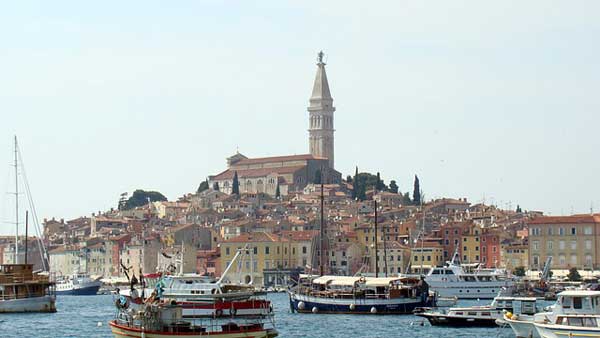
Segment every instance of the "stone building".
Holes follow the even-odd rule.
[[[280,195],[286,195],[290,192],[302,190],[307,184],[315,182],[319,176],[326,183],[341,183],[341,174],[334,169],[334,136],[333,115],[334,109],[323,59],[323,53],[321,52],[318,59],[316,75],[308,109],[309,115],[309,154],[292,155],[258,158],[249,158],[238,152],[227,159],[227,169],[219,174],[209,177],[209,186],[213,187],[217,183],[220,191],[231,194],[234,177],[237,173],[240,193],[266,193],[274,197],[279,187]]]

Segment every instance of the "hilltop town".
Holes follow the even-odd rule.
[[[416,175],[412,195],[400,192],[394,179],[386,185],[379,174],[356,172],[345,177],[336,169],[334,159],[334,106],[322,52],[317,57],[317,70],[308,107],[309,135],[308,154],[252,158],[238,152],[226,159],[227,169],[206,178],[194,192],[170,202],[158,192],[135,191],[131,196],[124,193],[115,208],[68,220],[53,218],[43,220],[43,242],[48,252],[44,255],[42,246],[30,244],[28,259],[40,268],[46,259],[51,272],[61,276],[81,270],[107,281],[124,279],[126,270],[137,274],[154,272],[177,263],[183,272],[219,276],[230,263],[238,249],[246,246],[251,259],[237,266],[237,273],[245,280],[263,286],[286,284],[290,278],[304,272],[316,272],[319,265],[324,265],[327,273],[349,275],[359,273],[374,274],[425,273],[433,267],[441,266],[455,256],[462,262],[489,268],[504,268],[515,273],[536,276],[549,255],[553,257],[552,266],[556,276],[566,275],[569,268],[576,268],[591,275],[600,262],[600,214],[545,217],[541,211],[507,210],[483,203],[472,203],[465,198],[441,198],[425,201]],[[0,259],[5,263],[15,262],[15,248],[11,238],[4,237],[0,239]],[[321,223],[323,226],[323,248],[317,249],[320,242]],[[326,259],[320,260],[320,251],[326,255]]]

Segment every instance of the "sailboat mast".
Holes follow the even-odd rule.
[[[18,188],[18,148],[17,137],[15,134],[14,139],[14,159],[15,181],[15,223],[16,227],[15,240],[15,250],[14,263],[18,265],[18,243],[19,221],[19,202],[18,193],[19,195]]]
[[[321,180],[321,193],[320,200],[321,204],[320,213],[320,275],[323,276],[324,274],[324,262],[325,258],[324,249],[324,187],[322,177]]]
[[[25,250],[24,263],[27,264],[28,264],[28,211],[26,211],[25,224]]]
[[[378,277],[379,273],[378,258],[378,238],[377,240],[378,232],[378,224],[377,217],[378,219],[377,206],[377,202],[378,201],[374,200],[374,207],[375,211],[374,215],[375,219],[374,227],[375,233],[375,238],[374,242],[375,250],[375,277]]]

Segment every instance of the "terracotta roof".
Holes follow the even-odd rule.
[[[271,157],[253,158],[243,159],[235,163],[234,166],[243,165],[256,164],[276,162],[298,161],[303,160],[326,159],[324,158],[316,157],[310,154],[302,154],[300,155],[293,155],[277,156]]]
[[[239,243],[260,242],[276,242],[280,241],[278,237],[279,236],[264,232],[255,232],[251,233],[244,233],[240,235],[225,241],[227,243]],[[283,237],[281,241],[286,241]]]
[[[600,214],[595,214],[593,215],[590,214],[586,215],[582,215],[560,216],[547,216],[537,217],[531,220],[527,221],[527,224],[564,224],[587,223],[600,223]]]
[[[235,173],[237,170],[238,177],[240,180],[240,184],[242,184],[242,178],[246,178],[263,177],[273,173],[280,174],[288,174],[293,173],[301,169],[306,168],[306,166],[296,166],[273,168],[244,169],[228,169],[212,177],[213,180],[226,180],[233,179]]]
[[[282,231],[281,233],[282,237],[286,238],[290,238],[290,234],[291,236],[291,240],[294,241],[306,241],[310,240],[316,236],[317,236],[319,232],[314,230],[310,230],[306,231]]]

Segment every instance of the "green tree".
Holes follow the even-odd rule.
[[[239,181],[237,171],[235,171],[234,174],[232,185],[232,194],[239,195]]]
[[[398,194],[399,188],[397,185],[395,180],[391,180],[389,186],[389,191],[393,193]]]
[[[516,213],[522,213],[522,210],[519,204],[518,206],[517,204]]]
[[[358,198],[359,182],[357,181],[358,173],[358,167],[356,166],[354,178],[352,184],[353,184],[352,195],[352,199],[354,200]]]
[[[313,182],[315,184],[321,184],[322,180],[322,174],[320,169],[317,169],[315,172],[315,176]]]
[[[213,190],[218,191],[220,190],[218,182],[214,182],[213,186]]]
[[[577,269],[577,268],[574,267],[570,269],[568,274],[567,277],[569,281],[581,281],[582,279],[582,278]]]
[[[385,185],[381,180],[377,178],[377,176],[370,173],[358,173],[355,177],[353,183],[357,199],[362,200],[366,200],[366,191],[377,188],[379,182],[381,183],[380,187],[383,188],[380,190],[385,191],[389,189]]]
[[[209,189],[209,185],[208,180],[204,180],[206,181],[201,182],[197,190],[197,193],[200,193],[204,191]]]
[[[412,203],[411,199],[410,198],[409,192],[406,192],[405,194],[404,192],[402,204],[405,205],[411,205]]]
[[[347,183],[352,183],[353,181],[352,177],[351,175],[347,175],[346,180]]]
[[[383,181],[382,182],[380,174],[378,171],[376,175],[377,177],[377,179],[375,189],[378,191],[383,191],[387,190],[387,188]]]
[[[525,276],[525,273],[526,271],[524,266],[519,266],[514,269],[513,274],[516,276],[521,277]]]
[[[414,185],[413,194],[413,201],[414,205],[419,205],[421,202],[421,194],[419,178],[415,175]]]
[[[122,210],[129,210],[141,206],[148,204],[148,202],[163,201],[167,201],[167,199],[164,195],[159,192],[153,191],[147,191],[139,189],[133,192],[133,193],[125,203]]]
[[[275,196],[276,198],[280,198],[281,197],[280,188],[279,182],[278,181],[276,188]]]

